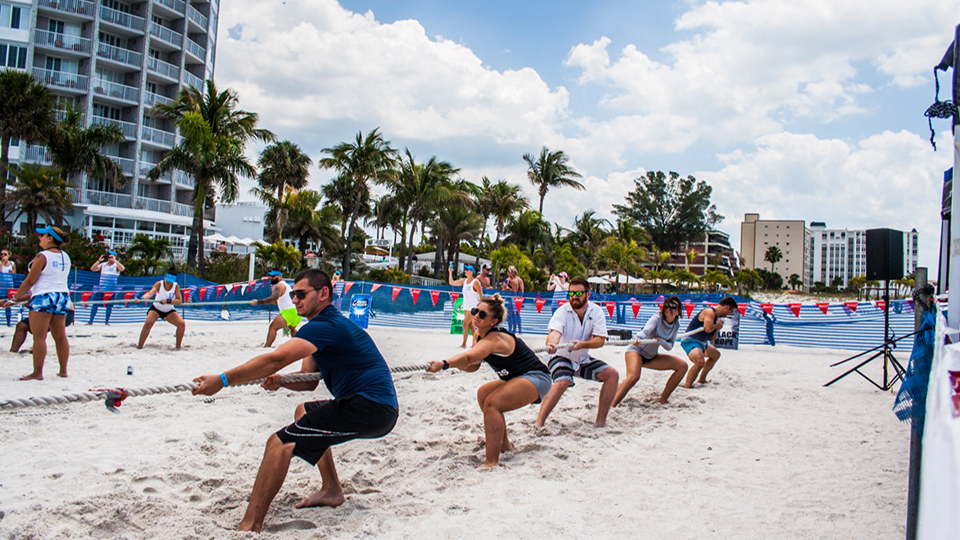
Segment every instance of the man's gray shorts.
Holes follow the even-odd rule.
[[[549,360],[548,366],[550,370],[552,379],[554,383],[565,380],[571,383],[570,386],[575,386],[574,377],[594,381],[599,381],[598,377],[601,372],[611,367],[603,361],[589,357],[587,362],[580,364],[579,369],[574,370],[572,362],[568,359],[562,356],[555,356]]]

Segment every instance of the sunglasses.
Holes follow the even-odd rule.
[[[681,310],[681,306],[674,304],[669,304],[665,306],[665,309],[676,310],[674,311],[679,311]]]
[[[568,294],[569,298],[578,298],[583,297],[586,293],[586,291],[569,291]]]
[[[484,311],[479,310],[476,306],[470,310],[471,315],[476,317],[480,320],[485,320],[488,315],[488,313]]]
[[[317,288],[315,289],[307,289],[291,290],[289,294],[291,298],[295,298],[299,300],[304,300],[308,293],[312,291],[318,291],[322,289]]]

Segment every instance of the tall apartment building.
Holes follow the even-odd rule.
[[[761,220],[759,214],[747,213],[741,225],[741,247],[740,252],[745,268],[755,269],[760,268],[770,270],[770,264],[764,260],[766,251],[774,246],[779,248],[783,256],[781,260],[774,265],[773,270],[782,276],[785,284],[791,275],[797,274],[803,282],[803,287],[809,290],[814,280],[811,266],[812,242],[810,235],[803,220]]]
[[[696,275],[704,275],[707,270],[715,269],[732,277],[739,269],[739,264],[730,243],[730,234],[717,230],[709,230],[707,234],[697,240],[686,245],[683,253],[675,253],[668,266],[676,269],[681,268],[688,269]],[[686,254],[692,250],[697,250],[697,256],[692,261],[688,261]]]
[[[168,103],[187,85],[203,88],[205,80],[213,77],[219,0],[102,0],[95,2],[84,0],[0,0],[0,66],[26,70],[55,93],[61,103],[70,103],[84,114],[85,124],[115,124],[121,127],[127,139],[103,150],[120,165],[127,178],[127,184],[118,190],[104,180],[81,177],[70,179],[76,208],[68,219],[71,228],[84,230],[88,236],[100,233],[113,247],[128,244],[137,232],[170,239],[178,255],[185,250],[193,215],[193,178],[176,170],[152,182],[146,173],[180,140],[174,124],[149,112],[156,103]],[[11,149],[11,160],[29,163],[50,163],[45,147],[19,144]],[[205,229],[213,226],[213,212],[206,214]]]
[[[866,230],[827,229],[825,222],[811,222],[810,228],[813,238],[813,281],[830,286],[836,278],[842,279],[842,287],[847,287],[851,278],[866,275],[866,259],[867,253]],[[915,272],[917,266],[918,252],[917,246],[918,236],[917,229],[904,233],[904,276]]]

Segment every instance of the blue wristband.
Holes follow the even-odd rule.
[[[227,387],[228,385],[228,381],[226,376],[225,373],[222,373],[219,375],[223,385],[223,387]]]

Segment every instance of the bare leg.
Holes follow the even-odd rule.
[[[56,315],[51,318],[49,329],[55,343],[60,369],[58,376],[66,378],[68,376],[67,367],[70,351],[69,342],[65,330],[65,325],[66,315]]]
[[[517,409],[523,406],[535,402],[539,395],[534,384],[528,380],[521,378],[515,378],[508,381],[494,381],[483,386],[478,392],[478,401],[482,401],[481,406],[483,412],[486,440],[485,461],[481,469],[493,468],[499,466],[499,458],[505,444],[510,445],[508,449],[512,448],[507,437],[504,412]]]
[[[238,530],[260,532],[269,506],[281,487],[288,471],[291,459],[293,455],[294,443],[283,444],[276,435],[272,434],[267,442],[263,459],[256,478],[247,508]]]
[[[564,380],[556,382],[552,385],[551,389],[542,401],[538,417],[535,424],[537,428],[542,428],[547,418],[561,398],[566,389],[571,386],[571,382]]]
[[[159,316],[156,312],[151,310],[147,313],[145,322],[142,328],[137,347],[138,349],[142,349],[149,335],[154,324],[158,320]]]
[[[667,404],[669,397],[682,380],[688,369],[687,363],[681,359],[675,356],[662,354],[658,354],[653,360],[648,361],[645,365],[646,368],[661,371],[673,370],[663,390],[659,399],[659,404]]]
[[[623,381],[617,389],[613,402],[613,407],[617,407],[626,395],[640,379],[642,367],[642,361],[640,355],[635,352],[625,352],[626,375]]]
[[[181,349],[183,339],[185,331],[185,322],[178,313],[172,313],[164,320],[176,326],[176,349]]]
[[[707,376],[716,364],[720,357],[720,351],[712,345],[708,345],[704,367],[697,382],[703,384],[707,383]]]
[[[316,507],[325,506],[335,507],[345,503],[345,497],[336,470],[332,455],[332,451],[329,447],[323,455],[317,465],[321,475],[322,483],[321,489],[310,495],[294,506],[297,508]]]
[[[268,331],[265,347],[271,347],[276,339],[277,334],[279,330],[286,326],[286,322],[281,315],[278,315],[270,324]]]
[[[15,328],[15,333],[12,340],[10,351],[15,353],[20,351],[21,348],[26,339],[28,332],[26,323],[18,322]]]
[[[698,348],[697,348],[688,354],[689,359],[693,364],[693,366],[689,368],[684,386],[686,388],[692,388],[693,383],[699,373],[704,366],[704,351]]]
[[[46,339],[52,314],[30,311],[29,316],[30,325],[33,335],[33,349],[32,353],[33,361],[33,372],[26,376],[20,378],[20,380],[43,380],[43,366],[47,351]]]
[[[617,385],[619,378],[619,374],[616,369],[611,366],[604,370],[598,375],[598,379],[603,383],[601,388],[598,405],[598,412],[594,427],[605,427],[608,413],[611,407],[617,389]]]
[[[472,314],[468,311],[464,311],[463,330],[463,339],[460,348],[466,348],[467,336],[472,334],[473,318]]]

